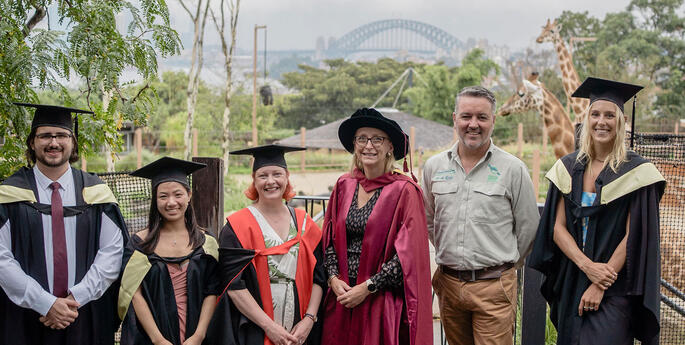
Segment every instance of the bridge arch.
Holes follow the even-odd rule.
[[[372,37],[384,31],[395,29],[404,29],[416,33],[434,44],[438,47],[448,52],[454,49],[462,47],[463,43],[455,37],[443,30],[433,25],[413,20],[399,19],[389,19],[372,22],[361,26],[349,32],[333,42],[328,48],[329,51],[353,51],[358,50],[363,43]]]

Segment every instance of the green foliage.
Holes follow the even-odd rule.
[[[7,114],[0,119],[0,133],[5,133],[5,143],[0,150],[0,176],[6,176],[23,164],[22,155],[32,116],[25,111],[11,104],[16,101],[41,102],[35,89],[52,90],[63,105],[89,108],[96,113],[92,116],[80,116],[79,147],[81,154],[93,155],[103,144],[115,149],[122,143],[117,131],[125,120],[141,124],[145,121],[144,115],[152,106],[150,94],[145,86],[129,97],[122,94],[123,83],[120,79],[125,69],[139,74],[143,80],[150,80],[157,75],[157,58],[179,53],[180,41],[175,31],[170,27],[168,11],[164,0],[123,1],[16,1],[0,0],[0,39],[4,42],[0,47],[0,67],[4,71],[0,76],[0,114]],[[29,27],[25,24],[33,21],[40,23],[45,18],[56,19],[65,31]],[[65,88],[65,80],[75,80],[80,82],[81,95],[73,98]],[[122,13],[131,20],[127,31],[123,34],[116,29],[117,19]],[[103,98],[109,98],[109,106],[103,106]],[[41,12],[48,15],[33,15]]]
[[[638,95],[638,114],[644,120],[656,117],[672,119],[682,118],[685,108],[685,81],[682,74],[685,69],[685,17],[682,12],[683,0],[632,0],[624,12],[608,13],[602,20],[588,16],[588,12],[578,13],[564,11],[558,21],[562,25],[561,36],[566,39],[573,36],[598,38],[593,42],[584,42],[573,47],[574,63],[582,80],[589,75],[638,83],[648,88]]]
[[[353,63],[340,59],[323,61],[326,67],[322,69],[300,64],[300,72],[283,73],[283,84],[288,87],[300,91],[295,95],[285,96],[282,103],[276,105],[280,119],[279,124],[289,128],[297,129],[301,127],[312,128],[348,116],[358,108],[371,106],[402,73],[409,67],[417,67],[417,64],[410,62],[401,63],[389,58],[379,59],[376,63],[362,62]],[[379,103],[377,107],[391,106],[395,97],[388,96]],[[406,103],[407,99],[403,95],[400,100],[400,104]]]
[[[499,68],[495,62],[484,57],[484,52],[479,49],[474,49],[467,54],[463,60],[461,66],[450,68],[442,65],[424,66],[421,73],[427,84],[417,83],[405,93],[410,101],[407,108],[414,114],[448,125],[452,125],[452,114],[454,110],[456,94],[464,87],[476,85],[480,85],[485,77],[492,73],[499,74]]]

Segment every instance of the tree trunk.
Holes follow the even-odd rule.
[[[114,153],[109,146],[105,140],[104,150],[105,148],[106,170],[108,172],[114,172],[115,170]],[[109,103],[111,99],[112,94],[113,94],[112,90],[106,91],[103,87],[102,106],[103,110],[106,112],[109,106]],[[116,111],[114,115],[118,114]]]
[[[191,54],[191,65],[189,73],[189,77],[187,91],[187,119],[184,134],[184,159],[190,160],[192,146],[192,130],[194,122],[194,115],[197,99],[199,83],[199,76],[202,68],[203,60],[203,40],[204,32],[209,6],[209,0],[204,3],[204,10],[202,9],[204,0],[200,0],[197,6],[196,15],[194,16],[188,11],[194,23],[194,33],[193,46]],[[180,1],[183,6],[186,6]]]
[[[222,147],[222,156],[224,163],[223,173],[225,177],[228,173],[230,156],[229,154],[230,134],[230,117],[231,115],[230,108],[232,92],[232,60],[234,52],[237,31],[236,29],[239,11],[240,0],[234,4],[229,0],[228,6],[230,18],[230,28],[231,42],[230,46],[227,44],[225,34],[225,21],[224,0],[221,0],[221,24],[217,23],[217,19],[212,12],[212,16],[219,35],[221,39],[222,49],[225,59],[225,66],[226,78],[224,100],[225,106],[223,114],[222,129],[223,136]]]

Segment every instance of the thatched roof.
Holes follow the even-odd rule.
[[[415,129],[415,149],[437,150],[449,147],[454,141],[453,128],[442,124],[389,108],[378,108],[377,110],[387,117],[396,121],[406,133],[410,135],[410,129],[413,125]],[[319,127],[307,130],[306,135],[305,146],[309,148],[324,148],[344,150],[338,138],[338,129],[340,125],[347,117],[335,121]],[[277,141],[277,144],[297,146],[301,146],[301,136],[300,134]]]

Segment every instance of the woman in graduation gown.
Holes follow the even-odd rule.
[[[218,244],[214,238],[207,234],[197,225],[190,200],[192,195],[186,176],[206,165],[202,164],[164,157],[130,174],[152,180],[152,198],[148,228],[133,235],[124,253],[122,281],[119,297],[119,316],[123,319],[121,345],[155,344],[180,345],[202,344],[214,310],[219,287],[217,277]]]
[[[579,150],[559,159],[546,175],[551,184],[532,253],[527,260],[528,265],[544,274],[544,280],[541,291],[551,308],[549,316],[558,330],[558,345],[615,344],[633,344],[634,337],[644,344],[658,343],[660,266],[658,205],[665,187],[665,180],[654,165],[634,152],[625,149],[625,125],[624,104],[643,87],[589,77],[576,91],[572,97],[590,98],[590,107],[581,129]]]
[[[407,156],[408,138],[397,123],[373,109],[362,108],[358,110],[340,125],[338,134],[342,144],[353,156],[352,171],[341,176],[334,187],[324,221],[325,263],[330,288],[325,298],[323,344],[426,344],[433,344],[429,251],[426,221],[421,190],[413,179],[392,168],[395,160]]]
[[[295,195],[290,184],[284,153],[305,149],[276,145],[269,145],[231,152],[231,154],[254,155],[252,182],[245,194],[249,199],[254,200],[253,204],[232,214],[219,235],[219,258],[222,284],[225,288],[220,297],[215,317],[211,326],[211,342],[217,344],[264,345],[320,344],[318,314],[325,278],[322,264],[321,231],[305,211],[286,206],[283,201],[289,200]]]

